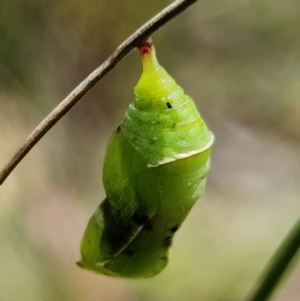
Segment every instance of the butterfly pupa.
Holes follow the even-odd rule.
[[[103,171],[103,183],[107,196],[90,218],[81,243],[81,260],[77,263],[83,268],[109,276],[134,278],[151,277],[161,272],[167,264],[169,250],[174,235],[203,191],[210,162],[210,149],[214,138],[199,113],[193,101],[164,69],[158,63],[152,43],[147,40],[138,47],[143,62],[143,72],[134,90],[135,97],[123,119],[114,131],[108,143]]]

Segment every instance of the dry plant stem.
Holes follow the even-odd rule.
[[[105,75],[116,66],[119,61],[123,58],[133,49],[166,23],[197,1],[198,0],[179,0],[174,2],[163,10],[140,28],[121,44],[105,62],[93,72],[70,93],[38,126],[34,130],[23,143],[8,162],[0,169],[0,185],[2,185],[5,180],[14,169],[26,155],[34,146],[85,94]]]
[[[271,295],[281,279],[289,265],[295,256],[300,247],[300,218],[298,220],[283,241],[271,259],[264,274],[262,276],[245,301],[264,301],[268,300]]]

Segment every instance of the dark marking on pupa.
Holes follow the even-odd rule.
[[[166,103],[168,108],[169,109],[173,108],[172,107],[170,103],[169,102]]]

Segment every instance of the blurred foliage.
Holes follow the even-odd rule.
[[[158,56],[162,64],[197,102],[202,114],[215,134],[216,142],[213,151],[212,167],[205,195],[195,207],[175,239],[167,269],[153,279],[141,280],[122,280],[89,273],[78,268],[75,263],[79,256],[79,243],[87,220],[104,195],[101,179],[102,164],[108,137],[133,98],[133,90],[141,71],[141,64],[136,52],[132,52],[85,97],[35,148],[13,173],[0,189],[0,300],[9,301],[84,300],[88,301],[101,300],[148,300],[233,301],[242,299],[285,234],[300,214],[300,30],[300,3],[295,0],[239,1],[203,0],[169,23],[154,36]],[[133,31],[170,2],[157,0],[99,1],[1,0],[0,16],[0,162],[4,163],[20,143],[40,120],[83,79],[95,68]],[[279,301],[299,300],[300,295],[300,271],[299,266],[273,299]]]

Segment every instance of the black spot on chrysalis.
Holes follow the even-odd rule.
[[[119,133],[121,129],[121,125],[118,125],[118,126],[115,131],[117,133]]]
[[[164,247],[169,248],[171,246],[173,237],[173,233],[172,235],[166,237],[164,242],[163,245]]]
[[[170,103],[169,102],[166,103],[168,108],[169,109],[173,108],[172,107]]]
[[[171,232],[174,233],[178,230],[179,226],[180,225],[177,225],[173,227],[170,229]]]

